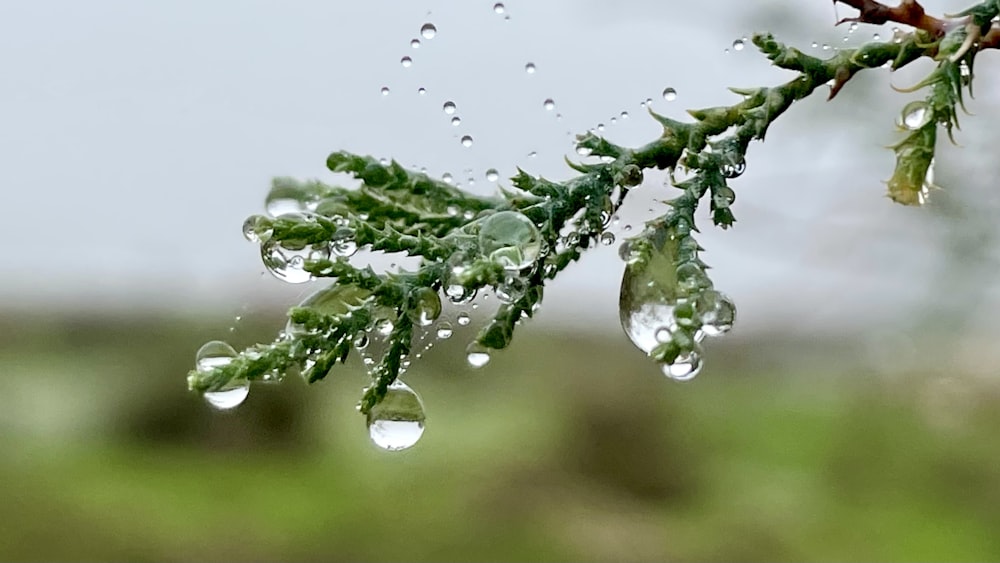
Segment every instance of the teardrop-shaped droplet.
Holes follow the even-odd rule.
[[[645,260],[641,260],[633,247],[634,243],[630,243],[628,250],[622,252],[627,262],[621,285],[619,304],[620,321],[625,332],[636,347],[648,354],[660,343],[656,338],[657,331],[664,327],[671,327],[674,323],[673,312],[679,296],[679,288],[675,258],[677,254],[677,242],[675,238],[664,234],[661,240],[657,240],[658,247],[651,252]]]
[[[408,312],[413,322],[419,326],[428,326],[434,322],[440,316],[442,309],[442,304],[437,292],[430,288],[426,287],[415,289],[411,294],[411,305]]]
[[[677,93],[675,89],[671,87],[667,87],[669,88],[664,89],[662,93],[663,99],[669,102],[675,101],[677,97]]]
[[[518,272],[532,266],[541,254],[542,244],[540,232],[533,222],[521,213],[514,211],[501,211],[488,217],[480,226],[479,239],[480,251],[506,270]]]
[[[418,394],[398,379],[386,389],[386,394],[379,403],[372,407],[367,416],[367,423],[371,440],[376,446],[389,451],[397,451],[409,448],[418,442],[424,431],[426,418],[423,404]]]
[[[703,362],[700,353],[695,350],[679,356],[670,364],[664,364],[661,369],[666,376],[676,381],[689,381],[695,378],[700,372],[703,366]]]
[[[908,104],[904,107],[902,114],[902,124],[906,129],[913,130],[921,129],[931,121],[933,113],[927,103],[923,101],[916,101]]]
[[[426,39],[431,39],[435,37],[437,32],[437,29],[435,25],[431,23],[425,23],[420,30],[422,37]]]
[[[555,103],[553,99],[549,98],[549,99],[544,100],[543,105],[544,109],[548,111],[552,111],[555,107]]]
[[[456,104],[451,101],[447,101],[443,104],[442,108],[445,114],[450,115],[454,114],[457,108]]]
[[[474,368],[482,368],[490,362],[491,357],[488,351],[484,348],[476,343],[472,343],[467,349],[467,361],[470,366]]]

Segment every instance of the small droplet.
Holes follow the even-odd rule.
[[[451,125],[456,127],[460,125],[462,121],[460,117],[458,116],[453,116],[451,120]]]
[[[491,357],[488,351],[484,348],[473,342],[467,349],[467,361],[470,366],[474,368],[482,368],[490,362]]]
[[[811,43],[811,47],[815,49],[819,47],[819,46],[818,42],[814,41]]]
[[[493,11],[497,14],[503,14],[505,11],[505,7],[503,3],[496,3],[493,7]]]
[[[743,39],[737,39],[733,41],[732,46],[733,50],[738,51],[740,51],[744,49],[745,44]]]
[[[470,135],[466,135],[461,138],[461,145],[467,148],[471,147],[473,144],[473,139]]]
[[[669,88],[664,89],[662,93],[663,99],[669,102],[675,101],[677,97],[677,93],[675,89],[671,87],[667,87]]]
[[[401,60],[401,64],[404,68],[408,68],[412,65],[412,61],[411,57],[407,56],[403,56]]]
[[[600,237],[600,241],[602,245],[607,246],[614,244],[615,240],[615,235],[610,232],[603,232]]]
[[[592,149],[588,147],[584,146],[578,146],[576,149],[577,154],[581,156],[588,156],[592,153]]]
[[[663,374],[674,380],[683,382],[692,380],[699,374],[703,366],[701,355],[696,351],[692,351],[676,358],[672,364],[664,364],[662,367]]]
[[[470,316],[466,313],[463,312],[458,314],[457,321],[460,326],[466,326],[470,324],[471,320]]]
[[[442,340],[450,338],[453,334],[453,329],[451,324],[447,322],[442,322],[439,326],[436,332],[437,338]]]
[[[420,48],[421,44],[420,40],[416,38],[415,38],[411,40],[410,44],[411,48],[416,49]]]
[[[874,33],[873,36],[873,40],[878,41],[882,38],[881,37],[879,33]]]
[[[494,182],[498,181],[499,177],[499,173],[496,169],[490,168],[492,169],[487,170],[485,175],[486,179],[490,182]]]
[[[419,87],[417,93],[422,96],[425,95],[426,95],[426,89],[423,87]]]
[[[372,407],[367,416],[367,423],[371,440],[376,446],[389,451],[397,451],[409,448],[416,444],[423,435],[426,417],[422,402],[418,394],[398,379],[387,388],[385,395],[379,403]]]
[[[454,114],[457,108],[455,103],[452,101],[447,101],[443,104],[442,108],[445,114],[450,115]]]
[[[390,92],[389,88],[385,86],[383,86],[380,90],[382,96],[388,96]]]
[[[621,118],[624,119],[629,119],[630,117],[629,113],[626,111],[622,111],[620,115]]]
[[[734,324],[736,315],[736,307],[732,300],[721,292],[710,290],[702,293],[695,302],[695,309],[699,316],[702,323],[701,331],[707,336],[714,337],[725,333],[731,330]]]
[[[450,284],[445,290],[446,295],[452,303],[459,304],[467,303],[476,297],[476,290],[470,290],[459,284]]]
[[[382,318],[375,321],[374,328],[377,333],[384,336],[387,336],[391,334],[394,328],[394,324],[390,319],[386,318]]]
[[[537,152],[535,151],[531,151],[527,156],[530,158],[534,158],[537,157]]]
[[[525,65],[525,70],[527,74],[534,74],[536,71],[536,66],[534,63],[530,62]]]
[[[425,23],[421,28],[420,32],[422,36],[426,39],[431,39],[435,37],[437,32],[437,28],[431,23]]]
[[[444,173],[442,176],[442,181],[448,184],[452,184],[454,179],[451,173]]]
[[[543,105],[544,109],[548,111],[552,111],[555,107],[555,102],[551,98],[544,100]]]

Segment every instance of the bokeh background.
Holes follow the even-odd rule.
[[[747,173],[735,181],[737,226],[727,233],[703,224],[701,240],[717,286],[735,298],[740,314],[733,334],[709,343],[704,372],[687,385],[669,382],[621,334],[616,311],[621,265],[614,246],[594,250],[551,286],[542,311],[484,371],[467,368],[463,351],[476,323],[424,354],[406,377],[428,406],[428,429],[418,446],[390,454],[372,447],[354,406],[367,375],[356,358],[311,388],[298,379],[254,387],[245,405],[229,413],[213,412],[184,386],[196,350],[205,340],[223,338],[238,348],[270,339],[284,326],[283,313],[317,287],[285,286],[264,272],[256,251],[239,233],[243,217],[260,211],[271,176],[342,180],[322,170],[327,152],[340,149],[392,158],[486,194],[497,188],[484,175],[492,167],[508,178],[519,167],[554,178],[567,178],[572,135],[595,127],[615,142],[637,146],[659,133],[643,106],[680,119],[685,108],[733,103],[725,87],[770,85],[789,78],[740,39],[764,29],[814,55],[892,34],[891,27],[834,28],[835,10],[824,1],[703,2],[510,0],[498,14],[491,1],[128,2],[55,0],[0,5],[0,180],[6,211],[0,232],[10,245],[0,265],[0,560],[640,561],[693,560],[990,560],[1000,559],[1000,369],[996,233],[996,56],[978,58],[976,90],[956,146],[941,144],[931,205],[916,210],[892,205],[884,196],[897,113],[911,98],[888,88],[913,84],[932,67],[863,73],[830,104],[819,94],[794,106],[750,152]],[[664,174],[648,174],[613,228],[618,235],[663,211]],[[931,12],[958,12],[965,2],[926,0]],[[404,260],[360,253],[356,259],[386,267]],[[441,104],[454,100],[462,123],[453,127]],[[432,40],[419,35],[428,21],[438,28]],[[679,94],[671,103],[660,95],[669,86]]]

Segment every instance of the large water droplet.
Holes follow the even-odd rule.
[[[202,346],[196,353],[196,368],[198,372],[207,373],[215,369],[230,364],[238,354],[229,344],[222,341],[210,341]],[[203,396],[208,403],[216,409],[223,410],[234,408],[244,402],[248,395],[250,386],[248,381],[241,379],[231,381],[224,387],[216,391],[205,392]]]
[[[667,101],[671,102],[677,99],[677,93],[675,89],[671,87],[667,87],[669,88],[664,89],[662,93],[663,98]]]
[[[691,351],[676,358],[672,364],[664,364],[661,369],[666,376],[676,381],[689,381],[695,378],[700,372],[703,366],[701,355],[698,351]]]
[[[447,101],[443,104],[442,108],[445,114],[450,115],[454,114],[457,108],[456,104],[451,101]]]
[[[398,379],[387,388],[386,394],[380,402],[371,408],[367,416],[369,435],[374,444],[388,451],[397,451],[409,448],[418,442],[424,431],[426,418],[423,404],[418,394]]]
[[[670,238],[660,242],[664,248],[651,252],[646,261],[640,261],[631,245],[620,253],[627,263],[622,280],[619,304],[620,321],[625,332],[636,347],[648,354],[660,343],[656,338],[657,331],[664,327],[671,327],[674,323],[673,314],[679,295],[677,273],[673,258],[676,254],[676,241]]]
[[[419,326],[428,326],[434,322],[440,315],[442,310],[442,304],[437,292],[430,288],[423,287],[415,290],[411,293],[411,306],[408,311],[413,322]]]
[[[470,366],[474,368],[481,368],[490,362],[491,357],[488,351],[480,345],[473,343],[467,349],[467,361]]]
[[[543,105],[544,109],[548,111],[552,111],[555,107],[555,102],[551,98],[544,100]]]
[[[473,139],[470,135],[466,135],[461,138],[461,142],[462,146],[468,148],[472,146],[473,144]]]
[[[517,211],[501,211],[490,216],[480,225],[479,244],[482,254],[509,271],[521,271],[533,265],[542,252],[542,240],[538,229],[530,219]]]
[[[435,37],[437,32],[437,28],[431,23],[425,23],[421,28],[420,32],[422,36],[426,39],[431,39]]]
[[[267,270],[277,278],[288,283],[296,284],[308,282],[313,278],[312,274],[305,269],[306,259],[323,258],[316,253],[322,254],[323,250],[318,250],[309,245],[298,248],[289,248],[274,240],[270,240],[261,245],[261,255],[262,261]]]

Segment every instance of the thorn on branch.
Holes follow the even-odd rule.
[[[844,18],[837,22],[837,25],[849,22],[866,23],[881,25],[891,21],[926,31],[936,37],[942,37],[952,25],[946,20],[927,15],[924,9],[917,0],[902,0],[899,6],[889,7],[875,0],[834,0],[835,4],[839,2],[859,10],[859,15],[854,18]]]

